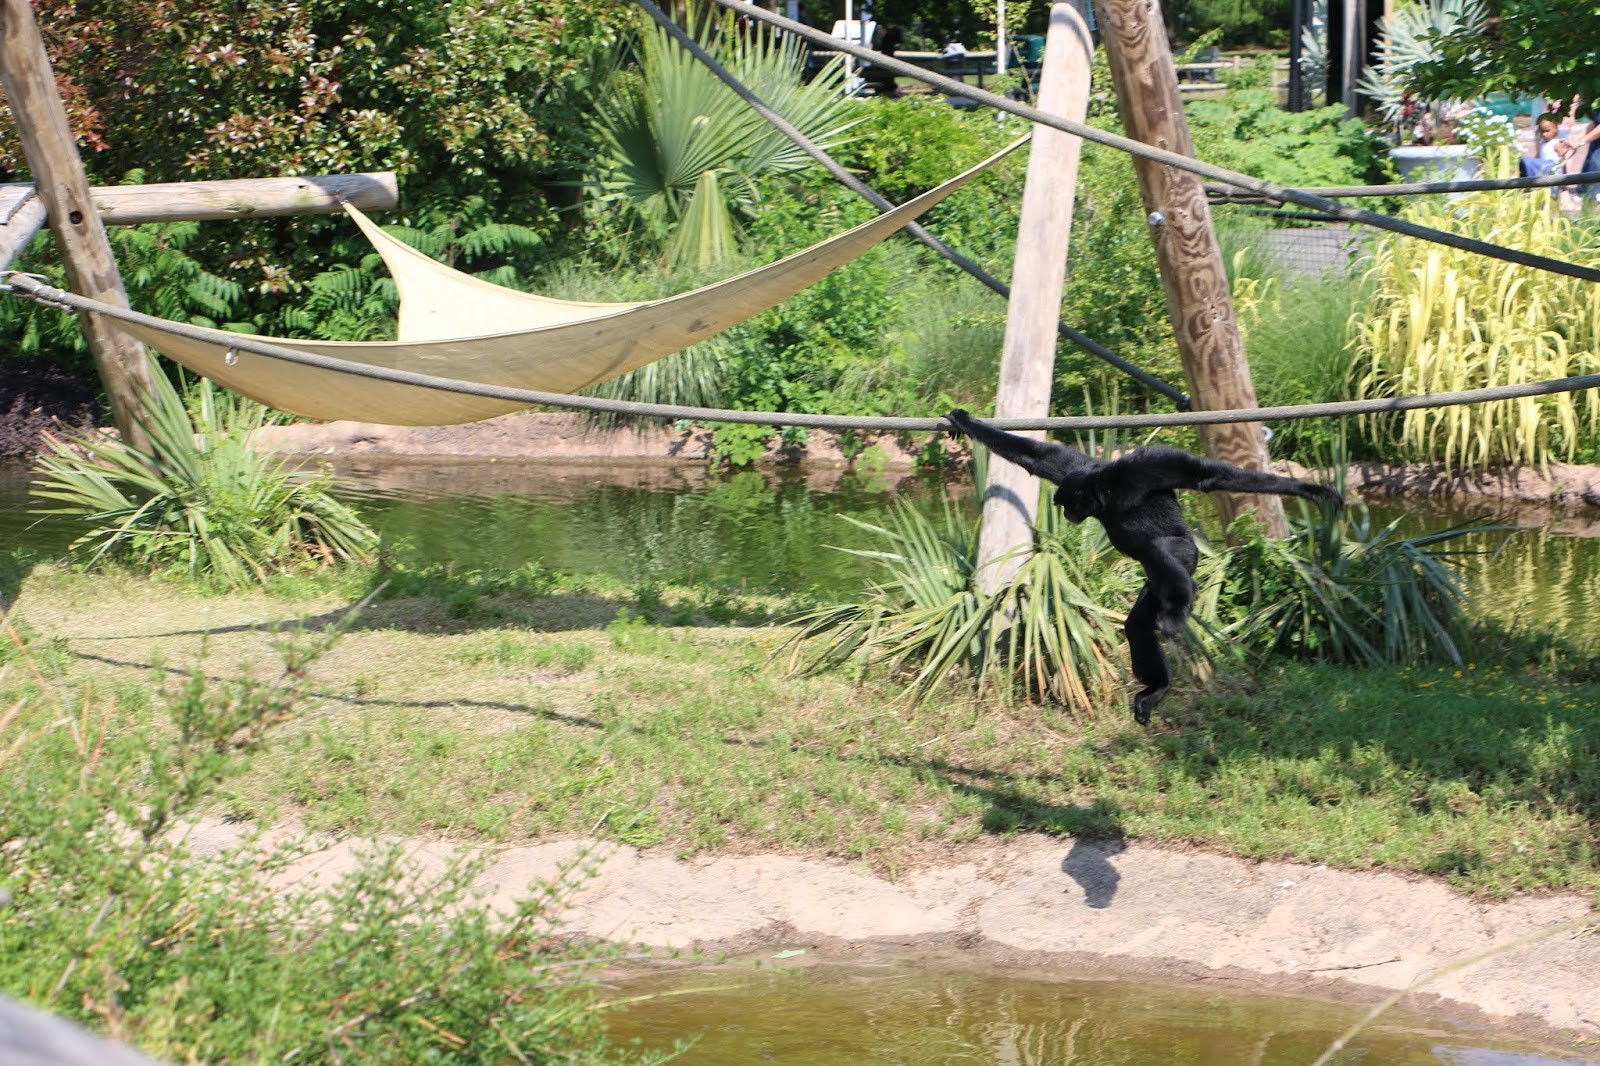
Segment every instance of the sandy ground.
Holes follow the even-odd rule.
[[[586,857],[596,867],[567,916],[573,934],[664,948],[704,948],[738,955],[802,947],[813,960],[885,954],[926,958],[948,966],[1231,983],[1231,987],[1373,1002],[1446,965],[1592,913],[1590,900],[1565,894],[1476,903],[1430,880],[1282,863],[1255,863],[1204,853],[1023,836],[954,848],[947,860],[886,881],[855,866],[775,855],[688,858],[579,840],[500,849],[480,882],[486,905],[507,911],[531,882],[555,877],[563,866]],[[1466,1024],[1487,1024],[1569,1049],[1576,1043],[1600,1057],[1600,934],[1563,932],[1537,943],[1516,947],[1434,980],[1408,1004]],[[285,876],[288,883],[312,883],[347,871],[365,844],[343,840],[298,861]],[[238,840],[239,828],[210,821],[195,828],[190,845],[203,854]],[[453,855],[447,844],[412,843],[412,859],[423,869],[438,869]]]

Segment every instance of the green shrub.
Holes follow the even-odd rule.
[[[1351,117],[1343,104],[1293,113],[1280,108],[1275,92],[1267,85],[1234,85],[1223,98],[1188,101],[1184,107],[1198,159],[1276,183],[1297,187],[1365,184],[1381,180],[1387,145],[1377,139],[1360,119]],[[1253,65],[1256,71],[1270,70],[1275,59],[1264,59]]]
[[[1457,642],[1467,595],[1453,565],[1451,541],[1489,527],[1475,521],[1409,539],[1397,535],[1402,518],[1375,530],[1365,509],[1357,507],[1331,516],[1303,507],[1307,518],[1284,540],[1264,537],[1248,515],[1229,530],[1243,541],[1219,557],[1200,596],[1224,646],[1264,654],[1367,666],[1391,666],[1442,658],[1460,664]]]
[[[45,439],[32,495],[57,504],[41,512],[84,516],[94,526],[75,541],[70,550],[93,564],[105,559],[122,559],[143,566],[186,573],[225,587],[238,587],[308,565],[369,557],[376,550],[377,536],[353,510],[329,495],[330,474],[303,475],[279,458],[253,448],[251,438],[264,422],[265,407],[200,382],[195,420],[160,367],[151,362],[153,392],[146,401],[147,427],[155,454],[145,454],[116,439],[87,434]]]

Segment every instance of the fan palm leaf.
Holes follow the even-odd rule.
[[[786,173],[812,164],[803,151],[770,125],[661,28],[644,32],[638,46],[640,70],[620,75],[611,94],[597,104],[595,130],[601,147],[589,183],[598,202],[630,211],[667,251],[704,269],[729,252],[738,217],[755,205],[758,177]],[[736,30],[732,21],[691,21],[688,28],[739,81],[815,143],[834,146],[856,121],[850,99],[841,93],[842,69],[832,63],[808,83],[802,79],[806,53],[797,43],[764,28]],[[669,242],[675,231],[707,226],[707,234],[681,234]]]

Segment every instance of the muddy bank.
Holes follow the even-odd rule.
[[[478,884],[486,906],[508,911],[533,881],[555,877],[564,865],[589,856],[595,872],[575,898],[565,925],[572,933],[663,948],[705,948],[741,954],[800,948],[814,961],[897,955],[963,968],[1226,982],[1231,987],[1373,1002],[1450,963],[1592,913],[1591,900],[1565,893],[1480,903],[1424,878],[1276,862],[1257,863],[1201,852],[1025,835],[951,846],[944,858],[886,881],[852,864],[779,855],[712,855],[682,860],[670,853],[573,840],[500,848]],[[1561,1046],[1600,1040],[1600,936],[1565,933],[1499,954],[1433,981],[1409,1003],[1465,1024],[1485,1024]],[[348,871],[365,844],[345,839],[295,863],[284,875],[285,887],[333,878]],[[238,840],[240,827],[212,821],[196,828],[190,844],[203,854]],[[453,853],[446,843],[410,841],[412,861],[437,872]]]
[[[264,446],[288,455],[335,457],[435,458],[644,464],[704,463],[711,457],[711,433],[703,427],[651,421],[605,429],[577,413],[527,412],[462,425],[433,427],[399,427],[365,423],[339,422],[268,427],[259,438]],[[852,463],[835,434],[812,430],[803,449],[786,448],[774,440],[763,461],[796,463],[811,467],[846,467]],[[864,434],[865,450],[875,452],[869,462],[903,470],[912,467],[926,435]]]

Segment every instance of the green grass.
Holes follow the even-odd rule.
[[[674,589],[563,592],[547,581],[479,582],[471,612],[451,610],[451,583],[402,581],[406,595],[376,602],[312,671],[316,701],[227,786],[220,812],[350,833],[399,833],[505,841],[578,834],[687,852],[756,849],[852,858],[891,874],[982,836],[1022,831],[1125,836],[1156,844],[1192,844],[1243,856],[1437,874],[1463,890],[1494,895],[1548,888],[1600,891],[1600,684],[1561,672],[1521,645],[1503,641],[1495,658],[1455,667],[1348,668],[1302,664],[1270,669],[1236,691],[1173,694],[1157,732],[1134,728],[1119,693],[1106,713],[1074,717],[1048,706],[976,701],[957,692],[910,709],[886,680],[789,676],[771,655],[788,633],[783,628],[726,625],[700,608],[706,594]],[[26,578],[15,614],[58,686],[114,685],[135,709],[155,674],[197,666],[225,677],[271,659],[268,633],[247,626],[328,614],[338,597],[286,600],[259,594],[213,597],[111,577],[83,577],[41,570]],[[0,707],[19,678],[0,674]]]
[[[598,1064],[660,1060],[608,1044],[594,987],[602,971],[626,956],[622,946],[571,942],[559,934],[566,905],[591,877],[595,865],[585,856],[550,880],[526,886],[511,915],[485,909],[473,889],[490,855],[460,856],[431,871],[408,859],[403,841],[370,846],[345,872],[285,893],[273,880],[318,846],[307,840],[246,841],[201,858],[177,839],[221,786],[305,707],[318,662],[339,637],[290,631],[266,637],[261,665],[212,677],[149,660],[137,671],[112,649],[88,652],[74,642],[5,620],[0,655],[0,851],[8,860],[0,866],[0,990],[134,1044],[165,1062],[527,1062],[523,1048],[537,1049],[542,1060]],[[121,599],[132,587],[102,579],[93,582],[51,581],[70,617],[87,593]],[[189,619],[278,605],[262,596],[248,604],[190,596],[182,601]],[[366,748],[341,741],[326,720],[314,723],[330,761],[359,760]],[[421,736],[409,748],[413,759],[436,759],[452,750],[437,737]],[[131,626],[161,626],[182,618],[150,613]],[[492,810],[475,808],[481,832],[493,829]]]

